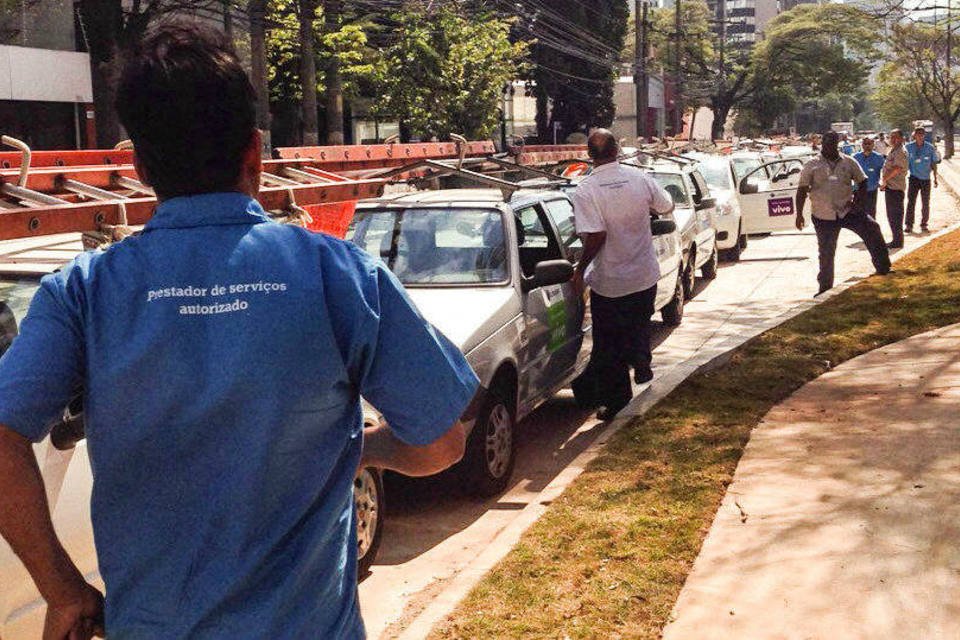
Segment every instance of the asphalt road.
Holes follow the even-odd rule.
[[[450,477],[444,475],[416,481],[403,478],[387,478],[388,509],[382,546],[373,570],[360,584],[361,606],[370,639],[395,638],[422,609],[444,591],[445,585],[482,552],[525,506],[538,500],[541,490],[599,435],[601,425],[592,415],[577,408],[569,391],[563,391],[519,425],[517,462],[510,489],[500,497],[482,503],[460,495]],[[722,263],[718,277],[710,282],[698,280],[695,297],[688,302],[682,326],[671,329],[659,324],[655,333],[654,369],[657,376],[697,354],[700,350],[720,343],[761,321],[775,317],[817,292],[816,240],[810,225],[803,231],[752,238],[739,263]],[[866,249],[852,232],[842,231],[838,245],[836,283],[862,278],[874,272]],[[960,213],[954,200],[943,187],[933,193],[931,234],[960,220]],[[918,243],[924,236],[907,236],[907,248]],[[886,239],[891,238],[886,222],[882,222]],[[881,197],[879,219],[885,220]]]

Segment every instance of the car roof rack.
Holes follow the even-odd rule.
[[[36,155],[21,141],[3,135],[0,141],[19,150],[19,161],[0,166],[0,240],[6,240],[64,233],[97,231],[109,227],[146,224],[157,205],[156,195],[150,187],[140,182],[132,163],[81,164],[102,157],[86,152],[55,152],[59,161],[36,168],[30,166]],[[342,203],[381,196],[387,183],[385,179],[351,180],[317,167],[308,159],[284,160],[264,160],[258,199],[266,211],[289,221],[310,221],[310,215],[304,208],[323,204]],[[132,159],[132,155],[116,154],[108,157],[112,160]]]

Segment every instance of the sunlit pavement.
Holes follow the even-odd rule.
[[[360,585],[361,606],[370,638],[397,638],[420,613],[438,598],[453,601],[445,591],[462,572],[477,570],[470,563],[493,545],[508,545],[515,537],[499,535],[529,507],[546,500],[540,493],[597,438],[603,425],[575,406],[569,391],[564,391],[525,420],[519,428],[517,463],[510,489],[500,498],[481,503],[462,496],[449,474],[419,481],[392,478],[387,484],[388,511],[382,545],[372,572]],[[810,298],[817,292],[816,238],[809,224],[804,231],[752,238],[740,262],[723,264],[715,281],[698,280],[695,297],[688,302],[682,325],[671,330],[659,324],[655,335],[654,370],[658,378],[706,350],[728,342],[734,336],[755,333],[757,327]],[[868,253],[856,235],[845,230],[840,235],[836,265],[836,284],[858,279],[874,273]],[[933,192],[930,234],[960,222],[960,213],[953,198],[942,186]],[[891,238],[881,197],[878,215],[886,240]],[[913,234],[906,237],[907,250],[925,240],[925,235]]]

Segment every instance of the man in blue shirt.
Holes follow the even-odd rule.
[[[904,226],[906,232],[912,232],[914,223],[917,195],[920,194],[922,213],[920,226],[922,231],[928,231],[930,209],[931,175],[933,188],[938,187],[938,177],[937,166],[940,160],[939,156],[934,145],[926,140],[926,130],[922,127],[917,127],[913,133],[914,140],[905,146],[909,162],[909,180],[907,196],[907,207]]]
[[[878,153],[874,152],[874,141],[872,137],[865,137],[862,141],[862,150],[853,156],[863,170],[867,178],[867,191],[865,196],[864,205],[866,213],[875,219],[879,184],[885,158]]]
[[[254,121],[254,91],[223,35],[191,24],[168,22],[152,30],[126,67],[118,91],[118,112],[134,143],[138,174],[156,190],[160,203],[145,230],[102,253],[82,255],[56,275],[45,277],[18,336],[0,362],[0,531],[29,570],[48,605],[45,638],[88,637],[103,632],[101,594],[87,584],[56,538],[31,443],[41,440],[75,388],[84,388],[87,443],[94,479],[92,513],[100,571],[106,585],[105,625],[111,639],[308,638],[353,639],[365,636],[356,597],[357,546],[352,491],[357,469],[368,465],[414,475],[432,474],[459,460],[465,444],[460,416],[476,392],[477,380],[458,349],[424,321],[387,268],[349,243],[270,221],[254,198],[260,180],[260,137]],[[362,429],[360,394],[381,410],[390,426]]]

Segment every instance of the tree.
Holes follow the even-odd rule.
[[[753,90],[742,100],[745,110],[754,114],[770,111],[762,103],[772,90],[778,92],[783,112],[795,111],[798,123],[805,120],[805,128],[823,129],[824,121],[835,120],[846,110],[850,111],[863,97],[862,87],[869,75],[869,71],[880,55],[876,35],[879,25],[875,16],[856,7],[841,4],[801,5],[778,16],[768,24],[765,37],[754,49],[751,62]],[[807,100],[799,101],[797,96],[805,96]]]
[[[920,107],[918,97],[927,105],[925,109],[914,111],[914,118],[920,119],[927,113],[944,128],[945,159],[954,155],[954,134],[957,120],[960,115],[960,73],[947,63],[948,30],[938,25],[901,23],[893,26],[890,39],[891,51],[891,62],[887,69],[889,76],[902,76],[898,79],[885,78],[881,86],[886,92],[898,88],[906,92],[896,106],[890,95],[884,108],[893,106],[904,107],[902,100],[909,100],[914,108]]]
[[[327,144],[339,145],[344,143],[343,120],[343,103],[342,80],[340,72],[340,61],[338,56],[332,54],[328,59],[325,71],[326,89],[326,140]],[[342,5],[341,0],[325,0],[324,5],[325,33],[332,34],[339,31]]]
[[[297,4],[298,12],[298,24],[300,63],[300,79],[302,96],[301,103],[301,115],[303,124],[302,135],[302,141],[305,146],[315,146],[319,143],[318,128],[316,65],[316,60],[314,50],[314,22],[317,17],[317,0],[299,0]]]
[[[453,132],[475,138],[490,136],[498,123],[498,104],[504,87],[522,71],[521,62],[528,46],[521,42],[511,43],[509,36],[511,23],[492,14],[466,15],[447,5],[430,10],[424,5],[411,5],[393,16],[397,26],[393,41],[384,51],[378,65],[377,93],[381,96],[374,111],[382,117],[392,117],[400,120],[402,136],[406,139],[415,134],[425,137],[447,138]]]
[[[683,0],[681,4],[681,21],[680,56],[676,55],[677,38],[675,31],[675,8],[658,8],[651,12],[650,40],[656,59],[668,78],[680,80],[683,88],[682,94],[674,97],[679,100],[681,113],[710,104],[722,78],[719,70],[718,37],[711,24],[712,14],[705,0]]]
[[[899,128],[907,133],[912,126],[912,122],[924,115],[929,113],[930,107],[923,96],[920,84],[916,77],[906,74],[901,64],[889,60],[881,68],[878,78],[878,82],[870,98],[881,120],[890,127]]]
[[[271,147],[270,130],[271,124],[269,98],[269,89],[267,69],[266,40],[266,26],[267,0],[248,0],[247,13],[249,24],[251,60],[251,80],[257,95],[257,126],[264,134],[263,147],[268,151]]]
[[[549,2],[527,0],[515,3],[525,16],[516,26],[515,37],[532,43],[530,79],[537,102],[537,125],[539,137],[544,141],[552,141],[555,126],[561,141],[572,133],[599,126],[610,127],[615,114],[613,99],[614,84],[619,74],[619,62],[628,20],[629,10],[626,0],[556,0]],[[548,112],[548,105],[552,100],[553,108]]]

